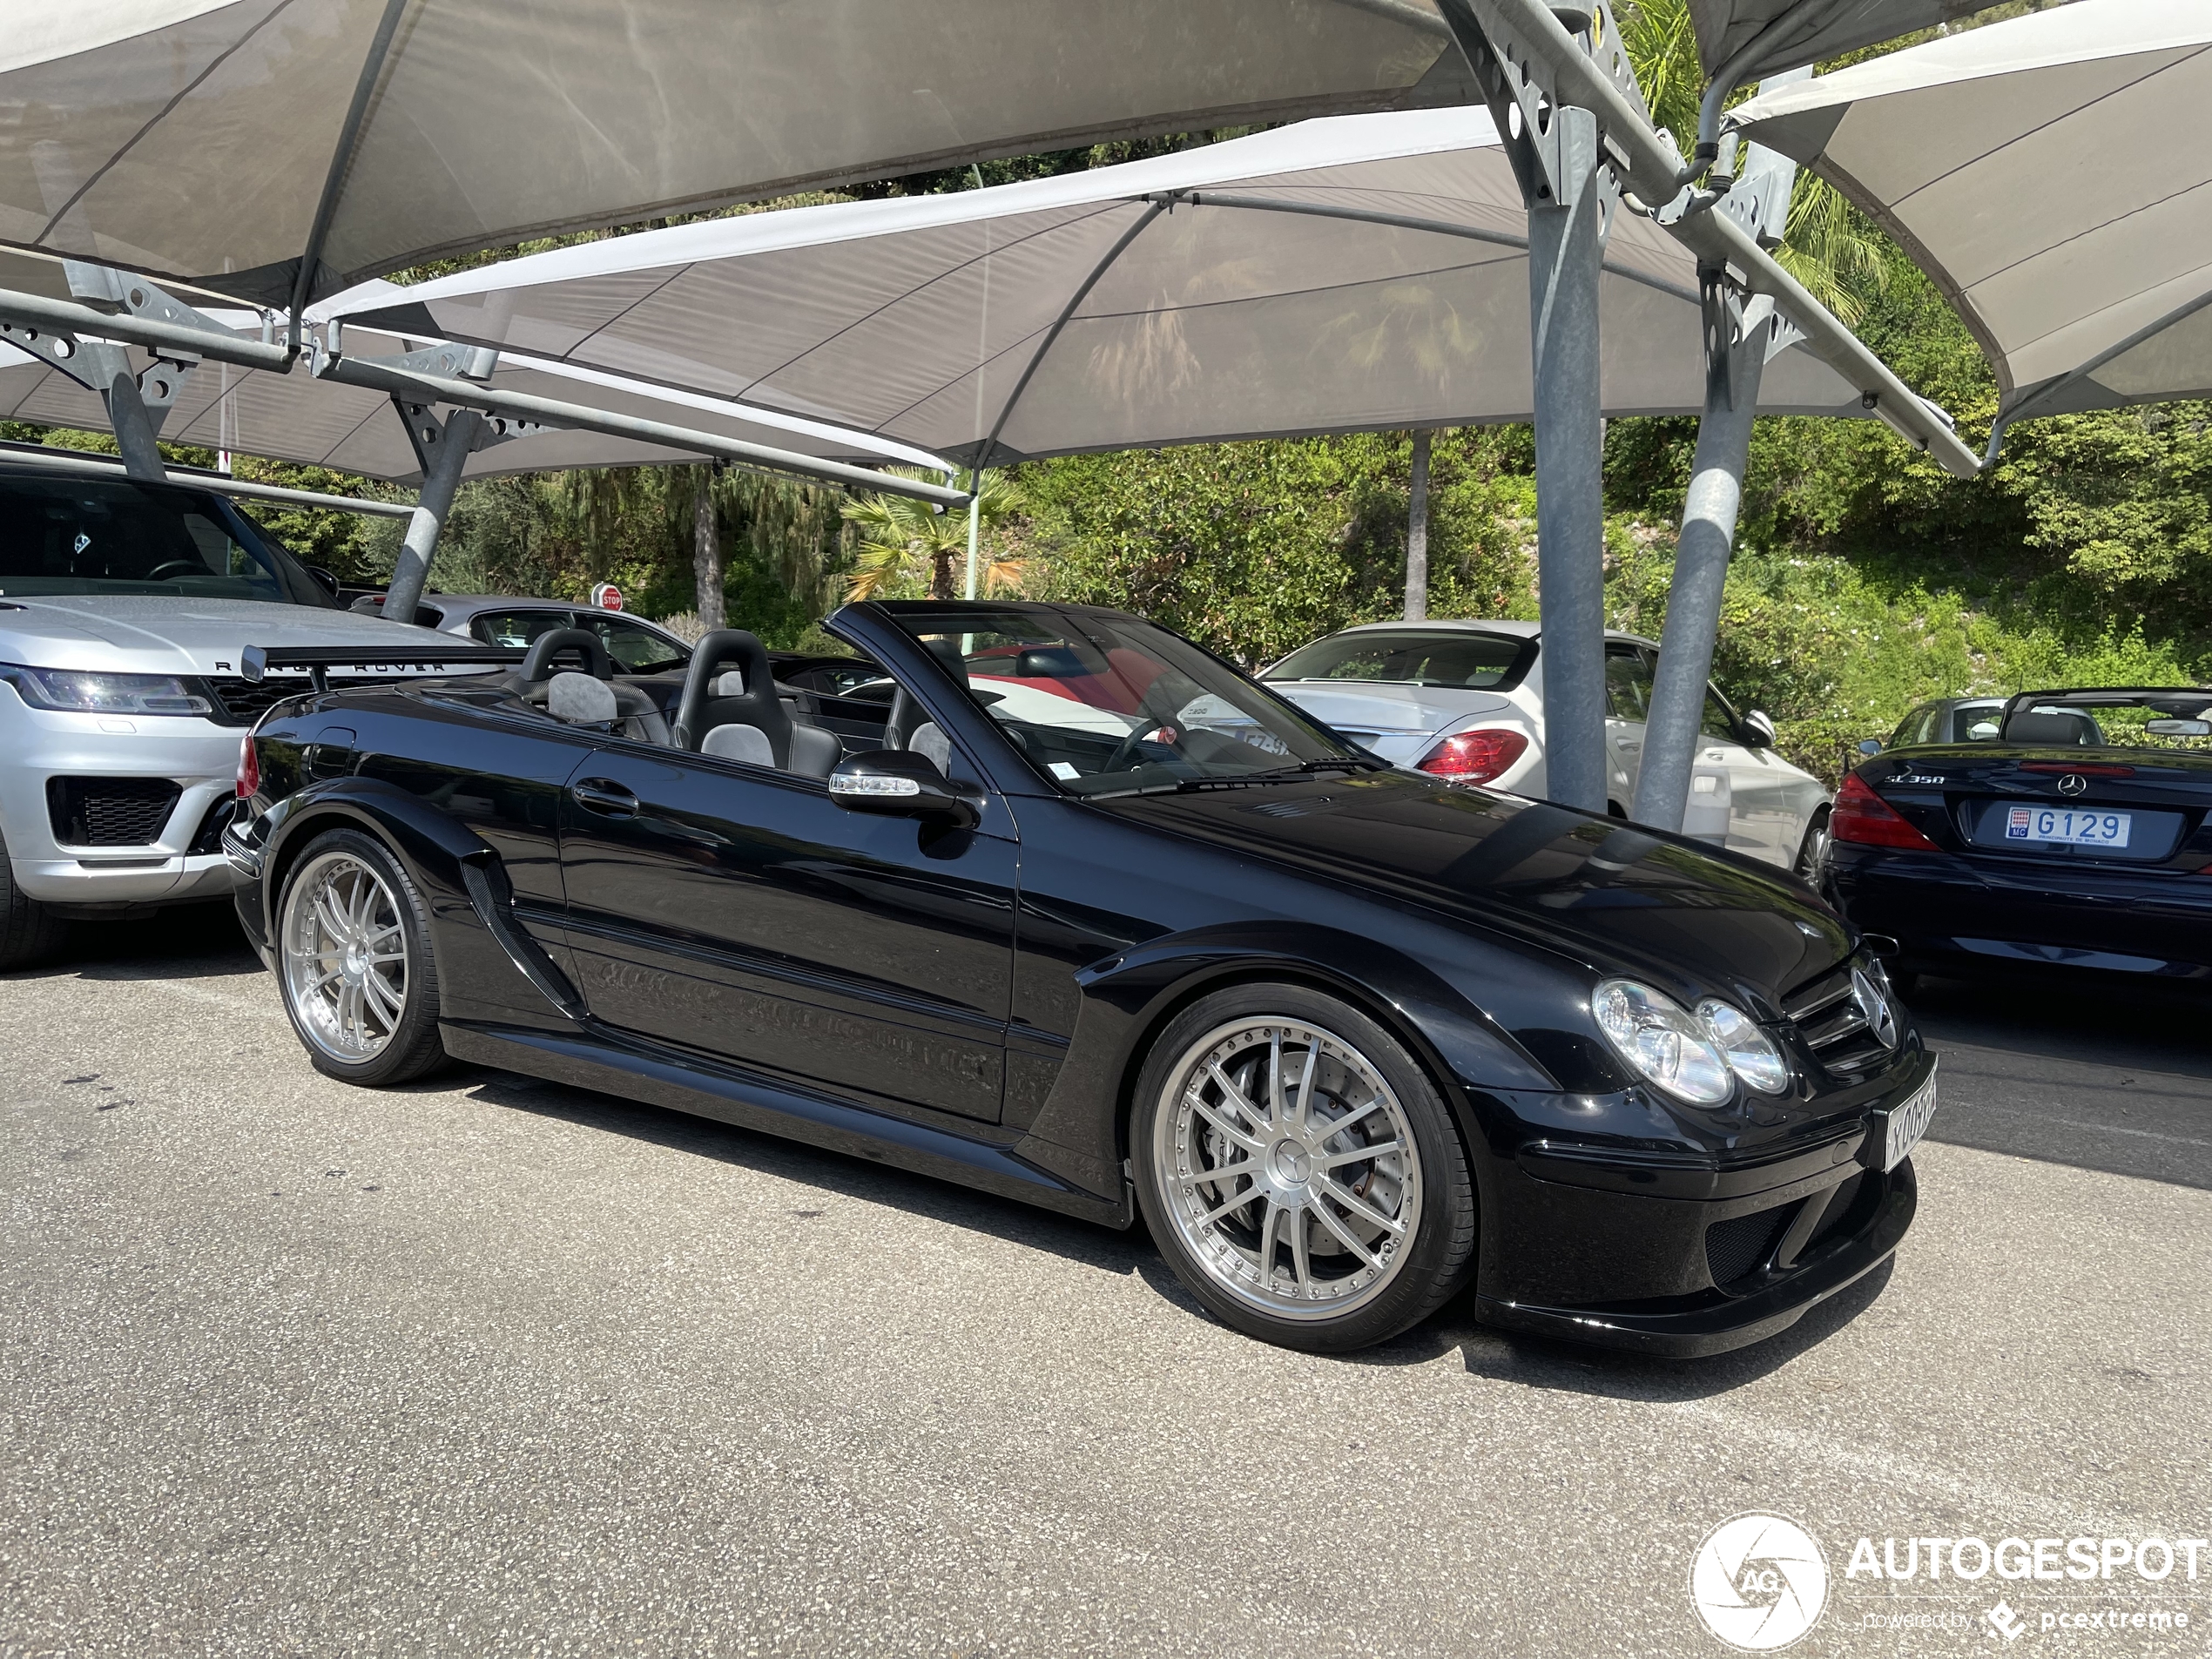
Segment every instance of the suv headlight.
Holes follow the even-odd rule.
[[[26,701],[37,707],[59,711],[120,714],[175,716],[206,715],[212,711],[211,703],[193,682],[171,676],[100,673],[0,664],[0,675],[12,682]]]
[[[1631,980],[1608,980],[1597,986],[1591,1005],[1596,1022],[1613,1048],[1636,1072],[1669,1093],[1697,1105],[1719,1105],[1731,1097],[1737,1078],[1757,1092],[1777,1095],[1788,1086],[1789,1067],[1774,1042],[1754,1021],[1730,1004],[1710,998],[1701,1002],[1695,1015],[1658,991]]]

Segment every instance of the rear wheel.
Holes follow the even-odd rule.
[[[1436,1311],[1462,1284],[1474,1254],[1475,1203],[1467,1156],[1441,1097],[1413,1058],[1383,1028],[1340,1001],[1298,986],[1244,986],[1205,998],[1175,1019],[1154,1045],[1140,1076],[1130,1137],[1139,1201],[1153,1234],[1184,1285],[1216,1315],[1248,1333],[1283,1345],[1319,1352],[1347,1351],[1386,1339]]]
[[[4,838],[0,840],[0,972],[33,966],[58,951],[70,926],[38,902],[23,894],[15,884]]]
[[[1825,878],[1831,840],[1828,811],[1824,807],[1816,813],[1807,826],[1792,872],[1808,884],[1819,889]]]
[[[426,1074],[446,1062],[437,1028],[439,998],[425,907],[413,883],[390,852],[368,834],[350,829],[323,834],[307,847],[287,877],[276,920],[278,969],[287,1013],[317,1069],[332,1076],[369,1086],[400,1082]]]

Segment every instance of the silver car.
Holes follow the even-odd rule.
[[[413,622],[492,646],[526,647],[545,632],[577,626],[597,634],[604,641],[619,673],[655,674],[679,666],[690,658],[691,644],[663,625],[634,614],[612,612],[583,603],[500,595],[426,593],[418,603]],[[353,609],[362,615],[381,616],[382,596],[374,595],[354,601]]]
[[[1332,634],[1293,652],[1260,675],[1274,690],[1386,759],[1458,781],[1541,798],[1547,792],[1540,624],[1524,621],[1430,621],[1366,624]],[[1758,710],[1738,714],[1716,689],[1709,689],[1683,831],[1694,837],[1810,876],[1824,856],[1830,798],[1823,784],[1775,752],[1773,724]],[[1606,645],[1608,806],[1624,818],[1633,802],[1658,651],[1653,641],[1610,632]]]
[[[342,611],[316,579],[223,496],[186,486],[89,477],[11,464],[0,469],[0,970],[23,965],[53,948],[69,918],[124,917],[150,907],[227,895],[235,876],[219,844],[233,801],[242,738],[269,704],[307,688],[299,678],[249,683],[237,671],[243,645],[343,646],[428,638],[425,631]]]

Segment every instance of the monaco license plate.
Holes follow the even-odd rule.
[[[1925,1135],[1938,1104],[1937,1076],[1932,1065],[1929,1075],[1919,1089],[1905,1102],[1891,1109],[1887,1114],[1882,1168],[1885,1172],[1892,1170],[1911,1152]]]
[[[2009,841],[2051,843],[2090,846],[2128,847],[2133,816],[2126,812],[2016,805],[2005,808],[2004,839]]]

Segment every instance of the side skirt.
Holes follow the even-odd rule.
[[[1117,1228],[1129,1225],[1128,1207],[1077,1187],[998,1144],[873,1111],[735,1069],[710,1069],[631,1042],[599,1028],[577,1034],[446,1021],[439,1027],[444,1047],[455,1057],[704,1116],[900,1168]]]

